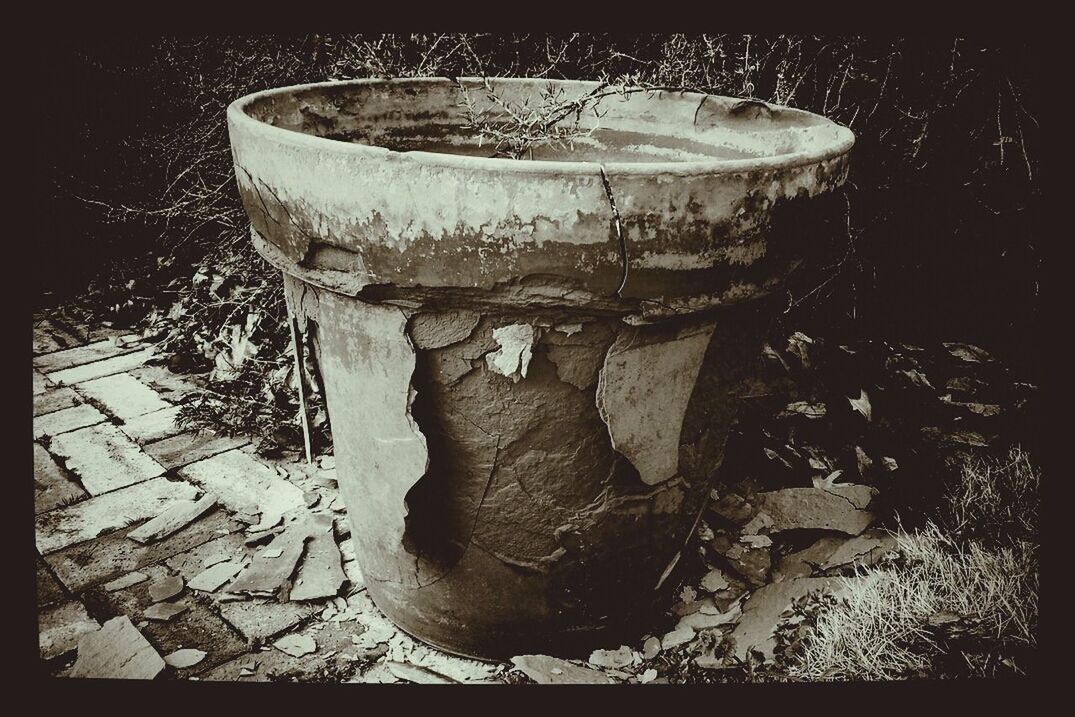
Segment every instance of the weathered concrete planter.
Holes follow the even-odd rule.
[[[792,109],[681,92],[644,92],[602,99],[598,129],[568,149],[537,148],[533,160],[494,159],[462,127],[458,86],[444,79],[325,83],[263,92],[237,100],[227,112],[237,178],[258,251],[284,272],[287,300],[302,329],[313,334],[332,423],[339,479],[368,590],[378,606],[405,631],[454,652],[482,656],[590,649],[639,623],[631,621],[651,608],[702,510],[735,410],[730,388],[750,358],[783,279],[815,242],[816,198],[843,183],[853,134],[821,117]],[[493,88],[510,102],[545,89],[545,80],[493,80]],[[568,98],[584,95],[595,83],[557,82]]]

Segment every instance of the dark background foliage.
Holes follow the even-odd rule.
[[[663,35],[426,34],[422,35],[247,37],[84,39],[53,53],[47,63],[44,177],[49,200],[43,231],[63,242],[37,242],[39,302],[47,303],[90,294],[108,308],[133,298],[130,323],[149,306],[169,301],[161,290],[171,279],[193,275],[192,264],[241,252],[247,229],[233,182],[223,112],[228,103],[243,94],[270,87],[338,77],[486,74],[633,80],[764,99],[821,113],[851,128],[857,136],[848,191],[847,246],[839,247],[811,290],[790,298],[789,325],[830,335],[850,333],[906,342],[965,341],[980,344],[1032,374],[1036,374],[1040,211],[1038,57],[1028,41],[1000,43],[967,38]]]

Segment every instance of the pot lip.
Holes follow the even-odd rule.
[[[817,164],[847,154],[855,142],[855,136],[850,129],[821,115],[794,108],[768,103],[770,107],[819,117],[836,129],[837,138],[820,150],[746,159],[720,159],[674,162],[615,162],[526,160],[492,157],[487,158],[421,151],[399,151],[377,146],[350,143],[275,126],[251,116],[245,111],[249,105],[264,98],[324,87],[336,87],[349,85],[422,83],[439,84],[452,82],[446,77],[405,77],[388,79],[374,78],[306,83],[258,91],[236,99],[227,108],[226,117],[230,126],[284,143],[361,159],[389,158],[410,160],[422,165],[477,170],[487,170],[508,174],[535,174],[568,176],[589,175],[598,172],[614,175],[654,176],[659,175],[689,176],[735,174],[789,169]],[[567,85],[596,86],[594,81],[545,78],[490,77],[498,82],[524,83],[555,82]],[[701,97],[704,93],[670,90],[654,90]],[[481,77],[459,77],[460,81],[483,81]]]

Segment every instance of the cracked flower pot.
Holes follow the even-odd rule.
[[[583,652],[640,635],[701,513],[734,415],[736,381],[758,354],[760,329],[782,308],[781,286],[790,271],[823,239],[825,195],[843,184],[852,132],[811,113],[761,103],[675,91],[605,92],[596,83],[513,79],[491,80],[487,91],[481,80],[404,79],[317,84],[259,92],[232,103],[227,116],[237,181],[260,255],[282,270],[289,310],[313,344],[331,417],[339,483],[368,592],[381,610],[406,632],[451,652],[480,657]],[[473,126],[474,110],[496,123],[498,108],[534,104],[550,88],[569,100],[597,92],[580,113],[564,119],[575,137],[536,145],[521,159],[497,157]]]

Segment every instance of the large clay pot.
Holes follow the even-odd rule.
[[[704,506],[734,416],[734,382],[757,351],[757,334],[775,309],[770,298],[819,237],[816,199],[844,182],[852,133],[819,116],[788,108],[684,92],[646,91],[603,97],[597,114],[583,113],[580,127],[593,131],[562,146],[539,146],[525,159],[489,158],[490,147],[465,126],[463,87],[474,106],[495,108],[479,80],[406,79],[317,84],[261,92],[236,101],[227,112],[236,176],[259,253],[283,271],[289,309],[314,341],[330,415],[341,491],[350,517],[357,554],[372,600],[402,629],[445,650],[481,657],[586,650],[630,635],[657,600]],[[508,104],[533,100],[551,84],[543,80],[490,80],[492,90]],[[568,99],[591,92],[596,82],[551,82]]]

